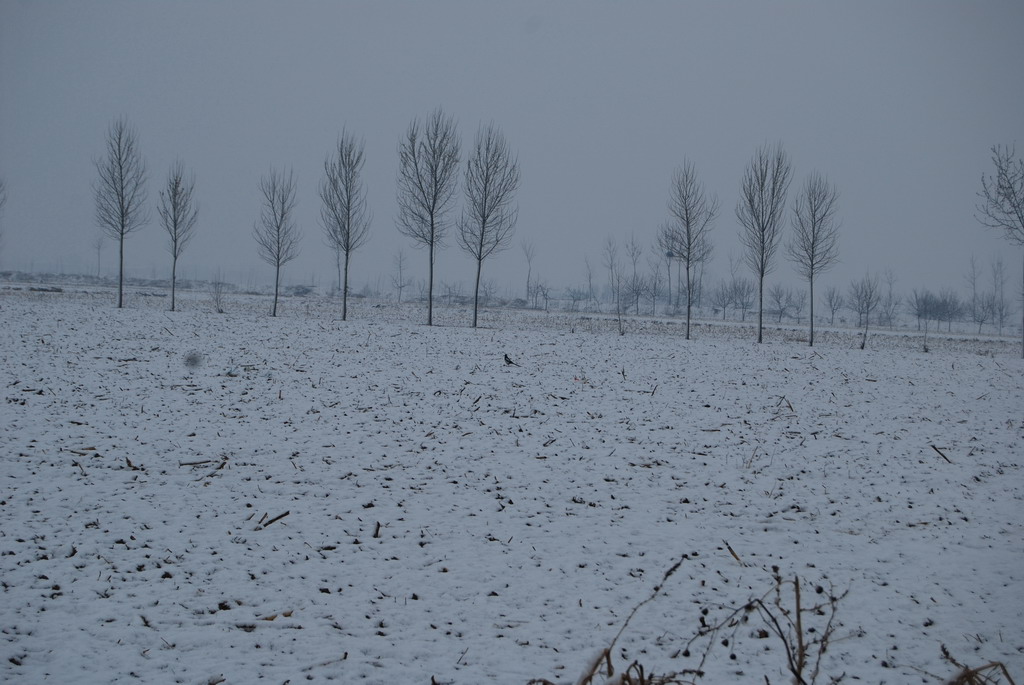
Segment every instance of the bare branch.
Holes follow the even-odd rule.
[[[709,236],[711,224],[718,214],[719,206],[717,196],[707,194],[703,185],[698,181],[694,165],[687,160],[674,172],[668,205],[671,221],[662,231],[662,242],[671,256],[682,263],[685,270],[687,306],[686,339],[690,339],[690,324],[696,267],[710,258],[712,247]]]
[[[428,248],[429,256],[428,300],[428,325],[432,325],[433,285],[433,273],[436,248],[441,247],[448,225],[447,215],[450,210],[456,189],[460,148],[454,118],[444,114],[443,109],[437,108],[422,126],[417,119],[412,122],[399,146],[399,169],[397,182],[398,230],[420,245]]]
[[[794,201],[792,223],[794,234],[792,240],[786,245],[788,256],[796,264],[798,272],[808,281],[810,294],[810,323],[809,346],[814,345],[814,283],[817,275],[834,265],[838,260],[839,223],[836,218],[838,207],[838,190],[817,172],[813,172],[806,181],[801,193]]]
[[[848,305],[858,316],[858,325],[864,325],[864,331],[861,346],[862,350],[866,343],[868,329],[871,315],[880,302],[881,296],[878,277],[867,274],[861,279],[852,282],[849,290]]]
[[[198,209],[193,197],[195,181],[194,174],[186,175],[183,165],[180,161],[175,161],[169,172],[165,190],[160,190],[159,197],[158,214],[163,227],[168,234],[169,240],[167,246],[172,258],[172,286],[171,311],[175,311],[176,275],[176,263],[193,236]]]
[[[342,279],[342,321],[347,319],[348,278],[349,264],[352,253],[365,244],[368,239],[372,215],[366,203],[366,191],[362,178],[362,170],[364,163],[364,142],[343,130],[334,152],[324,161],[325,174],[320,186],[321,208],[321,220],[328,244],[339,256],[343,255],[344,273]]]
[[[527,272],[526,291],[524,297],[525,301],[529,301],[530,297],[532,277],[532,269],[534,261],[536,257],[537,251],[535,244],[524,239],[521,243],[521,249],[527,262]]]
[[[1003,231],[1006,239],[1013,243],[1024,247],[1024,160],[1016,157],[1015,146],[992,146],[992,161],[996,170],[994,176],[982,175],[982,191],[978,194],[982,201],[976,206],[978,213],[975,218],[984,226]],[[1022,323],[1022,354],[1024,358],[1024,323]],[[1024,322],[1024,305],[1021,306],[1022,320]],[[1022,298],[1024,298],[1024,287],[1022,287]]]
[[[267,263],[275,268],[275,291],[272,316],[276,316],[279,291],[281,267],[298,257],[301,234],[294,220],[294,213],[296,205],[296,185],[293,173],[290,169],[286,174],[271,168],[270,175],[261,178],[260,189],[263,200],[260,217],[254,224],[254,237],[257,243],[258,255]]]
[[[518,160],[511,152],[501,131],[492,123],[477,132],[473,150],[467,160],[464,184],[466,204],[458,226],[457,240],[460,247],[472,256],[477,264],[474,300],[473,326],[477,327],[480,278],[483,260],[495,253],[509,247],[519,212],[513,201],[520,182]]]
[[[1024,159],[1016,159],[1015,146],[992,146],[992,161],[996,171],[994,176],[982,175],[982,191],[977,194],[982,200],[977,206],[977,219],[983,226],[1004,231],[1007,239],[1019,245],[1024,245]]]
[[[781,237],[781,225],[785,210],[785,199],[791,178],[791,163],[781,144],[777,143],[774,147],[764,146],[757,150],[748,167],[741,182],[740,199],[736,208],[736,215],[743,228],[740,235],[741,241],[746,249],[746,261],[759,280],[758,343],[762,342],[764,278],[773,269],[775,256]]]
[[[106,145],[106,155],[94,162],[99,177],[93,187],[96,206],[96,224],[111,238],[118,242],[120,253],[118,307],[123,307],[124,255],[124,242],[127,235],[138,230],[148,222],[148,212],[145,207],[146,199],[146,167],[139,150],[137,133],[125,117],[113,121],[108,131]]]

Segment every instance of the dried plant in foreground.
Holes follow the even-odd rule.
[[[680,567],[689,556],[683,555],[664,575],[660,583],[653,588],[652,594],[634,607],[610,643],[596,654],[586,665],[580,677],[575,681],[575,685],[691,685],[690,683],[677,679],[675,674],[657,675],[647,674],[645,668],[638,661],[634,661],[622,672],[616,673],[612,659],[612,651],[616,643],[640,608],[652,601],[659,595],[664,584]],[[533,679],[526,685],[558,685],[546,679]]]
[[[762,596],[750,600],[741,606],[721,606],[727,613],[718,622],[710,623],[706,618],[712,612],[709,607],[703,608],[699,617],[700,626],[695,634],[686,644],[681,656],[688,657],[692,646],[706,639],[699,663],[693,668],[684,670],[683,674],[699,678],[704,675],[704,666],[716,645],[728,646],[736,643],[741,629],[750,625],[753,617],[760,618],[763,626],[752,631],[751,636],[761,640],[775,636],[781,641],[786,659],[786,667],[792,676],[794,685],[813,685],[820,681],[822,660],[833,638],[838,625],[835,619],[839,603],[849,591],[838,594],[820,585],[813,586],[813,601],[807,603],[801,579],[783,580],[777,567],[772,567],[774,586]],[[845,678],[845,674],[830,677],[829,683],[839,683]]]
[[[1016,685],[1003,662],[992,662],[978,667],[970,668],[956,660],[950,653],[945,645],[941,645],[942,658],[955,666],[960,670],[957,674],[947,685],[1001,685],[1005,683],[1009,685]]]

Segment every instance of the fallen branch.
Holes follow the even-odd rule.
[[[258,524],[255,530],[259,530],[264,529],[275,522],[282,519],[290,514],[290,510],[285,512],[275,517],[270,519],[264,523]]]
[[[929,446],[944,459],[947,463],[952,464],[954,463],[938,448],[933,444]]]
[[[741,566],[745,567],[746,565],[741,559],[731,546],[727,541],[723,540],[723,542],[731,555]]]
[[[219,471],[225,467],[228,462],[228,457],[224,456],[219,464],[208,472],[196,479],[198,481],[211,477]]]
[[[301,669],[304,672],[308,672],[316,668],[330,665],[341,662],[347,660],[348,656],[348,652],[346,650],[341,657],[321,662],[320,663],[305,667]]]

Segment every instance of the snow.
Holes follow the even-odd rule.
[[[284,317],[265,317],[263,299],[234,297],[225,316],[185,294],[183,312],[164,312],[165,301],[136,297],[121,311],[101,292],[32,293],[0,290],[2,377],[0,524],[0,680],[29,683],[210,682],[525,683],[534,678],[573,683],[594,655],[609,645],[632,610],[647,598],[612,649],[617,669],[638,659],[649,674],[694,670],[708,641],[714,639],[700,682],[788,682],[780,640],[757,637],[759,617],[686,645],[700,629],[703,607],[709,624],[771,590],[774,572],[842,598],[819,682],[844,673],[850,682],[934,683],[956,671],[940,654],[940,645],[969,666],[1002,660],[1016,679],[1024,674],[1023,367],[1014,340],[931,337],[929,355],[910,336],[873,335],[861,351],[852,332],[823,331],[813,351],[798,342],[800,330],[771,330],[767,344],[755,345],[743,326],[701,325],[688,343],[674,320],[630,320],[627,336],[598,316],[488,311],[483,330],[465,328],[465,311],[438,310],[443,326],[420,326],[421,308],[353,306],[351,322],[338,322],[336,302],[286,300]]]

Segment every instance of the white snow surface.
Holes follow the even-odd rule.
[[[705,620],[709,625],[773,588],[773,575],[801,579],[807,597],[843,596],[818,682],[936,683],[956,672],[939,647],[971,666],[1002,660],[1015,678],[1024,678],[1024,367],[1014,340],[934,339],[928,355],[915,337],[874,335],[860,351],[853,336],[823,331],[813,351],[798,342],[796,329],[756,346],[745,328],[704,324],[691,342],[680,339],[678,322],[633,321],[624,337],[600,319],[571,315],[488,313],[482,330],[451,324],[466,315],[438,313],[448,325],[421,326],[422,308],[352,306],[352,321],[339,322],[336,303],[285,305],[285,316],[271,319],[253,307],[218,315],[186,296],[184,312],[159,311],[166,299],[114,309],[108,293],[33,293],[0,290],[0,407],[0,681],[23,683],[481,683],[572,682],[646,597],[612,651],[618,669],[638,659],[648,673],[686,672],[712,643],[699,683],[788,683],[782,642],[759,634],[759,615],[689,644]]]

